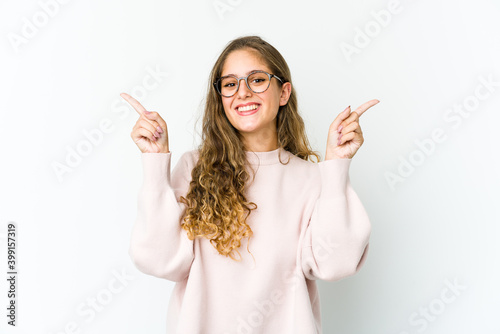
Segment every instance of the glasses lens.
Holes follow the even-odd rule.
[[[220,93],[225,96],[229,96],[233,95],[236,91],[238,84],[237,79],[233,77],[224,77],[220,79]]]
[[[252,74],[248,77],[248,83],[250,87],[254,92],[259,93],[264,92],[269,86],[270,82],[269,77],[266,73],[261,72],[257,72]]]

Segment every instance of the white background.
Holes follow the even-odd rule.
[[[500,2],[492,0],[306,1],[221,0],[169,1],[24,1],[4,0],[0,1],[0,135],[0,310],[0,333],[165,333],[167,306],[173,283],[138,272],[127,255],[130,233],[136,215],[137,193],[143,179],[139,152],[129,135],[139,115],[118,96],[122,92],[132,93],[148,110],[159,111],[167,123],[174,165],[183,152],[195,148],[200,138],[194,126],[201,113],[209,72],[227,42],[242,35],[257,34],[278,48],[289,64],[311,144],[324,157],[328,126],[348,104],[354,108],[374,97],[382,101],[359,119],[366,140],[351,163],[350,178],[370,217],[373,227],[368,261],[357,275],[337,282],[319,282],[325,334],[500,333],[499,202],[499,171],[500,42]],[[9,221],[17,224],[18,303],[16,328],[7,325],[6,234]],[[85,148],[85,131],[95,133],[104,121],[108,130],[69,170],[58,177],[54,165],[65,165],[70,151]],[[357,50],[349,56],[341,50],[348,45]],[[153,69],[161,72],[156,81],[148,77]],[[441,140],[430,143],[436,130]],[[392,185],[387,176],[398,177]],[[141,88],[145,79],[150,89]],[[483,80],[494,82],[486,88]],[[448,284],[460,286],[451,291]]]

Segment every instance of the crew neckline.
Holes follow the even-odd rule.
[[[280,147],[271,151],[259,152],[249,151],[245,151],[248,164],[255,165],[268,165],[275,164],[280,162],[280,155],[281,157],[281,161],[286,162],[288,155],[289,157],[288,151],[284,150],[284,149]]]

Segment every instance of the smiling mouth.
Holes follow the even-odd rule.
[[[257,104],[254,104],[250,105],[237,108],[235,109],[239,112],[244,112],[254,110],[256,109],[261,105]]]

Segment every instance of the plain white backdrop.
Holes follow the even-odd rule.
[[[209,72],[227,42],[242,35],[258,34],[277,48],[288,61],[310,142],[324,159],[328,126],[348,104],[354,108],[373,98],[382,101],[359,119],[366,141],[352,160],[350,179],[373,223],[369,259],[358,275],[336,282],[319,282],[324,332],[341,334],[500,333],[499,199],[500,45],[500,3],[494,0],[266,1],[260,0],[126,1],[0,1],[0,134],[0,310],[0,332],[31,334],[82,333],[165,333],[167,307],[173,283],[143,274],[134,267],[127,253],[142,177],[140,152],[129,136],[139,115],[118,96],[123,91],[135,96],[148,110],[158,111],[167,122],[173,162],[199,143],[199,124]],[[17,223],[17,327],[7,326],[7,223]]]

